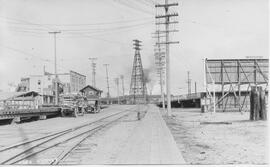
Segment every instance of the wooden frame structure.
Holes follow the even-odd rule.
[[[222,104],[222,110],[225,111],[227,107],[228,95],[233,93],[235,100],[235,106],[238,106],[240,112],[242,110],[244,105],[247,100],[247,94],[244,95],[243,100],[242,97],[241,90],[244,86],[247,92],[251,89],[251,86],[257,86],[259,85],[265,87],[265,90],[267,90],[268,82],[269,59],[205,59],[204,64],[204,68],[205,72],[204,77],[205,81],[206,96],[208,96],[204,98],[210,97],[212,106],[214,113],[216,110],[216,105]],[[223,96],[216,98],[216,91],[221,91]]]

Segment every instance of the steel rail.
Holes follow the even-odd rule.
[[[108,124],[101,125],[98,129],[92,133],[89,134],[84,137],[72,146],[70,147],[56,159],[51,163],[49,164],[52,165],[57,165],[68,155],[85,140],[95,134],[97,131],[98,130],[99,130],[111,124],[124,117],[128,115],[129,113],[126,114],[112,121],[107,123]]]
[[[124,111],[109,115],[110,116],[106,116],[92,122],[81,125],[74,128],[70,128],[65,130],[62,130],[58,132],[52,133],[51,134],[40,137],[34,139],[19,143],[6,147],[2,149],[0,149],[0,152],[3,152],[11,149],[14,148],[21,146],[24,146],[26,144],[32,143],[36,141],[48,138],[52,136],[54,136],[58,134],[72,131],[82,128],[86,126],[88,126],[95,123],[107,118],[121,113],[131,109],[132,108],[129,108],[125,110]]]
[[[21,143],[16,144],[12,146],[0,150],[0,152],[6,151],[20,146],[25,146],[25,144],[33,143],[33,142],[44,139],[48,138],[50,139],[46,140],[28,149],[23,151],[8,159],[0,163],[2,164],[6,164],[11,161],[20,156],[34,149],[55,139],[64,135],[75,131],[84,127],[86,127],[95,123],[112,117],[131,110],[131,108],[129,108],[125,110],[124,111],[113,114],[110,115],[97,120],[83,125],[78,126],[74,128],[69,128],[69,129],[58,132],[44,136],[39,138]],[[84,134],[99,128],[100,127],[102,127],[102,125],[99,125],[99,126],[93,129],[91,129],[76,136],[74,136],[68,139],[63,141],[62,143],[68,141]],[[51,147],[61,144],[60,142],[56,144],[55,144],[52,146]],[[50,148],[45,148],[47,149],[43,149],[42,152],[48,149]],[[23,157],[25,158],[20,159],[20,161],[26,158],[28,157]],[[13,163],[10,164],[18,163],[17,162],[17,161]],[[49,138],[50,137],[51,137],[53,138]],[[31,156],[33,156],[32,154]],[[55,137],[52,137],[53,136]]]
[[[120,119],[128,114],[130,113],[128,113],[116,119],[105,124],[102,124],[98,126],[83,132],[77,135],[75,135],[57,143],[51,145],[40,150],[27,155],[14,161],[10,163],[7,164],[12,165],[13,165],[19,162],[29,158],[35,155],[43,152],[49,149],[59,145],[67,142],[73,139],[78,138],[78,137],[88,133],[93,132],[91,135],[95,133],[95,132],[112,123]],[[27,153],[25,152],[29,152],[29,151],[34,149],[38,147],[34,147],[29,150],[22,152],[21,155]],[[10,160],[8,161],[10,161],[18,157],[17,155],[16,157],[15,157]],[[86,137],[87,138],[88,134]],[[126,110],[125,112],[127,112]]]
[[[78,142],[73,145],[74,146],[69,147],[69,149],[65,150],[65,152],[63,153],[56,159],[52,162],[51,161],[50,165],[59,165],[60,162],[69,154],[79,145],[86,139],[94,134],[95,134],[95,132],[91,134],[90,134],[83,138]],[[107,125],[112,123],[128,115],[130,113],[128,113],[124,115],[119,118],[117,118],[117,119],[110,122],[103,127],[107,126]],[[148,104],[144,111],[145,113],[148,109],[149,107]],[[135,109],[137,108],[136,106]],[[101,128],[102,130],[102,127]]]

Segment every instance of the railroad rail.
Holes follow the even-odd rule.
[[[4,165],[23,164],[58,164],[64,158],[75,148],[82,142],[87,138],[94,134],[98,131],[105,127],[130,114],[137,107],[131,107],[126,110],[109,115],[79,126],[56,132],[40,137],[34,139],[19,143],[0,149],[0,164]],[[53,156],[58,158],[48,159],[48,156]],[[39,161],[45,159],[45,162]],[[38,160],[36,159],[38,156]],[[40,162],[33,162],[38,161]]]

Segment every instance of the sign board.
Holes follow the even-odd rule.
[[[223,85],[230,84],[264,84],[268,83],[268,81],[269,59],[207,59],[205,60],[205,64],[206,80],[207,84],[212,84],[213,82],[216,84],[225,84]]]

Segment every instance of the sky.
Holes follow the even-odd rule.
[[[50,31],[62,31],[57,36],[57,67],[58,73],[65,73],[71,70],[87,75],[87,84],[92,84],[92,78],[90,57],[97,57],[96,86],[106,92],[106,72],[103,64],[110,64],[108,68],[111,91],[111,95],[116,96],[116,86],[114,79],[124,74],[125,91],[126,95],[129,90],[134,53],[133,40],[138,39],[142,41],[141,57],[144,68],[150,71],[150,82],[147,87],[154,94],[160,93],[157,75],[155,73],[154,50],[155,39],[153,37],[156,30],[155,21],[155,13],[162,14],[163,9],[155,10],[154,3],[163,3],[163,0],[36,0],[0,0],[0,90],[5,91],[11,90],[11,85],[18,85],[21,77],[42,74],[44,65],[47,72],[54,72],[54,41]],[[174,95],[187,93],[187,71],[190,71],[192,83],[192,92],[194,92],[194,84],[196,80],[198,92],[203,90],[203,58],[223,59],[230,58],[245,58],[249,56],[256,56],[268,58],[268,20],[268,0],[170,0],[170,2],[178,2],[179,6],[171,8],[172,13],[178,13],[178,25],[173,25],[169,28],[179,30],[179,32],[169,34],[171,41],[179,41],[179,44],[170,45],[171,75],[171,91]]]

